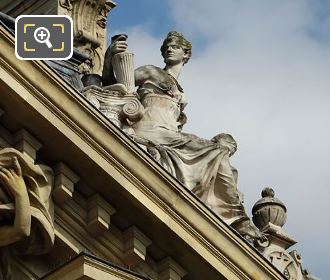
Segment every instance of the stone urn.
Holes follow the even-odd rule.
[[[281,227],[285,224],[287,215],[286,214],[286,208],[284,204],[278,199],[275,196],[274,190],[271,188],[266,188],[261,192],[262,198],[257,201],[253,207],[252,211],[254,224],[261,230],[271,223],[272,224]]]

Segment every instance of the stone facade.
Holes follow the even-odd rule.
[[[64,62],[18,61],[14,52],[14,33],[12,20],[4,15],[0,16],[0,164],[3,169],[19,170],[16,163],[11,166],[1,163],[1,154],[10,151],[15,155],[10,158],[26,158],[31,170],[43,166],[43,170],[48,170],[47,189],[51,191],[51,198],[36,187],[29,191],[28,183],[37,182],[37,176],[23,171],[22,175],[26,188],[31,209],[35,197],[47,197],[36,208],[41,210],[40,221],[50,213],[48,223],[42,221],[40,226],[32,226],[35,219],[32,214],[17,211],[19,203],[10,202],[15,209],[15,217],[0,213],[2,224],[16,226],[15,219],[21,214],[32,217],[30,223],[25,223],[32,233],[47,228],[45,236],[37,233],[37,238],[32,240],[38,244],[49,241],[42,251],[30,250],[32,234],[28,233],[15,240],[4,241],[0,247],[1,254],[0,265],[2,279],[26,280],[37,279],[157,279],[161,280],[230,279],[260,279],[265,280],[286,279],[285,270],[280,271],[264,257],[235,230],[226,223],[180,182],[157,163],[157,153],[148,147],[149,143],[134,133],[133,126],[141,120],[144,111],[141,101],[132,90],[132,80],[125,73],[118,84],[103,86],[99,79],[105,50],[105,17],[115,3],[109,1],[91,0],[45,1],[39,6],[32,0],[22,8],[21,1],[2,1],[0,9],[13,16],[23,12],[39,13],[46,5],[49,13],[69,14],[73,17],[75,26],[75,53],[72,59]],[[13,245],[26,250],[11,250]],[[5,184],[1,180],[0,189],[4,190]],[[6,205],[0,195],[1,206]],[[131,54],[121,60],[130,60]],[[19,166],[26,166],[20,159]],[[133,68],[129,61],[129,67],[122,70]],[[216,137],[211,144],[218,142]]]

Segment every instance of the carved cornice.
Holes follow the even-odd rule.
[[[99,258],[83,253],[82,253],[55,271],[41,278],[41,279],[46,280],[67,279],[74,280],[85,279],[106,280],[110,279],[117,280],[127,279],[128,280],[145,280],[149,279],[127,270],[109,263]]]

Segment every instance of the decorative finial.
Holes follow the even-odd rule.
[[[261,194],[262,198],[257,201],[253,207],[252,211],[254,224],[260,229],[264,228],[270,223],[274,225],[282,227],[286,220],[286,208],[284,204],[279,199],[275,197],[275,193],[273,189],[269,187],[267,187],[262,190]]]
[[[263,189],[261,193],[261,194],[263,198],[268,197],[272,197],[272,199],[275,195],[275,194],[274,190],[270,187],[267,187]]]

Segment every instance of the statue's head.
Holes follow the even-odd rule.
[[[178,47],[182,49],[183,51],[183,62],[184,64],[188,62],[191,56],[192,52],[192,44],[186,39],[185,39],[181,33],[174,31],[170,31],[172,32],[169,32],[162,45],[160,50],[161,50],[162,55],[164,58],[165,63],[167,63],[169,46],[173,45]]]

